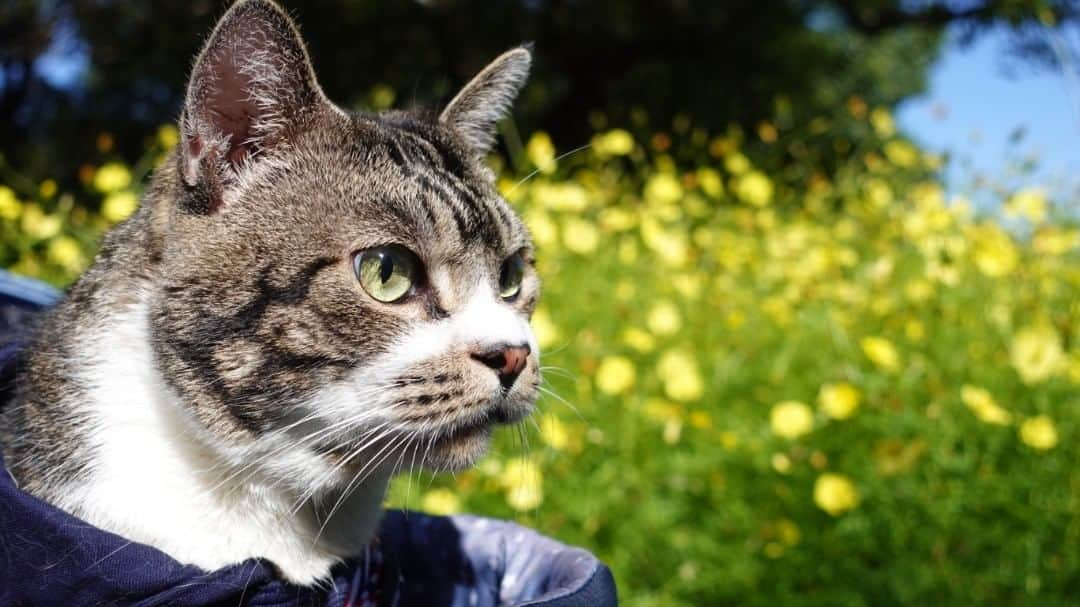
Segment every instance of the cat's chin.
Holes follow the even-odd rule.
[[[424,459],[424,466],[434,471],[449,472],[459,472],[474,466],[486,453],[490,445],[493,428],[489,425],[452,432],[443,438],[435,440],[426,452],[420,454]]]
[[[494,429],[498,426],[514,424],[528,416],[532,409],[531,405],[509,406],[505,403],[490,410],[485,420],[469,425],[449,428],[435,434],[419,452],[425,467],[435,471],[458,472],[474,466],[486,453],[490,445]]]

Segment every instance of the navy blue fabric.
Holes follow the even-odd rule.
[[[532,530],[507,522],[465,515],[438,517],[391,511],[384,519],[379,539],[387,553],[395,555],[400,576],[398,590],[404,605],[444,605],[486,607],[509,605],[537,607],[614,607],[617,603],[614,581],[608,568],[585,550],[565,546]]]
[[[271,563],[255,559],[210,573],[178,562],[158,550],[101,530],[19,490],[10,475],[0,472],[0,606],[105,605],[176,606],[346,606],[358,595],[357,585],[373,561],[362,555],[335,568],[331,588],[306,589],[279,580]],[[387,604],[461,607],[507,605],[526,607],[607,607],[617,605],[615,587],[609,570],[588,552],[564,545],[512,523],[469,516],[440,517],[408,512],[388,511],[372,550],[377,550],[382,571],[378,595]],[[59,295],[47,287],[0,272],[0,322],[0,359],[0,377],[10,377],[26,315],[55,302]]]

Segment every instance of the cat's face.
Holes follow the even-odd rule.
[[[524,49],[509,52],[486,69],[439,116],[399,112],[377,115],[343,113],[322,96],[291,22],[273,4],[259,1],[238,4],[225,16],[196,64],[182,123],[182,144],[175,158],[176,182],[151,316],[155,348],[166,382],[189,406],[210,439],[238,458],[261,457],[260,464],[300,487],[331,486],[390,465],[458,469],[471,464],[484,452],[494,425],[521,421],[531,410],[539,385],[539,352],[528,321],[539,293],[530,240],[519,218],[495,190],[482,158],[491,142],[491,129],[523,82],[530,58]]]

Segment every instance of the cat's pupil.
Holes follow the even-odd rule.
[[[394,265],[391,255],[381,254],[380,265],[380,282],[385,283],[389,280],[393,273]]]
[[[504,300],[512,300],[519,292],[524,271],[524,262],[519,254],[515,254],[505,261],[500,270],[499,283],[500,295]]]

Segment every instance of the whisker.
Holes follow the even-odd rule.
[[[535,169],[518,182],[507,192],[506,197],[510,196],[519,187],[537,175],[540,171],[539,169]],[[592,144],[585,144],[558,156],[554,160],[557,162],[571,155],[584,150],[590,148]]]
[[[577,407],[555,392],[551,389],[541,385],[542,386],[538,386],[538,390],[545,395],[549,396],[567,407],[583,422],[587,421],[577,408]]]

